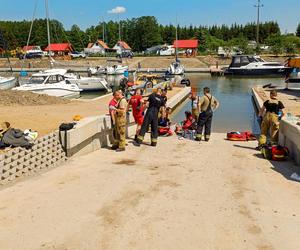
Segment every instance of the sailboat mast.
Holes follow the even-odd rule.
[[[177,48],[178,44],[177,45],[178,41],[178,17],[176,14],[176,32],[175,43],[175,47],[176,61],[178,61],[178,46]]]
[[[51,45],[50,34],[50,28],[49,17],[49,13],[48,0],[45,0],[46,17],[47,23],[47,30],[48,44],[48,48],[49,48],[48,53],[50,64],[50,68],[51,66],[51,48],[50,43]]]

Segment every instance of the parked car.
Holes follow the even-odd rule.
[[[70,55],[72,59],[81,58],[86,58],[86,54],[83,52],[81,52],[75,51],[70,54]]]
[[[158,46],[154,46],[150,48],[147,48],[144,52],[145,55],[154,55],[158,54],[158,53],[161,49],[163,46],[161,45],[156,45]]]
[[[171,45],[167,45],[169,46],[165,46],[160,49],[157,53],[161,56],[170,56],[175,54],[175,48]]]
[[[32,59],[41,58],[43,57],[43,53],[27,53],[25,54],[19,54],[19,59]]]
[[[134,56],[133,52],[129,51],[123,51],[123,52],[119,54],[118,53],[116,57],[119,58],[133,58]]]

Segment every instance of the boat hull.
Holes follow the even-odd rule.
[[[14,77],[9,77],[11,78],[6,78],[0,79],[0,89],[3,90],[8,90],[14,88],[16,85],[16,80],[18,80]]]
[[[291,70],[290,68],[284,68],[266,69],[243,69],[233,68],[229,68],[224,71],[224,75],[229,76],[272,76],[281,77],[285,76],[289,74]]]
[[[77,88],[73,89],[69,88],[64,88],[52,86],[45,86],[41,87],[37,86],[30,86],[30,84],[26,84],[16,88],[13,90],[24,91],[28,91],[39,94],[43,94],[51,96],[67,98],[76,98],[80,97],[80,92],[81,90]]]
[[[83,78],[79,79],[69,79],[70,82],[78,85],[78,87],[84,91],[91,91],[104,90],[108,90],[107,83],[104,79],[90,78]]]

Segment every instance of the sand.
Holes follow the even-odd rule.
[[[135,148],[130,142],[126,152],[117,153],[103,149],[88,155],[73,159],[63,166],[5,188],[0,191],[0,249],[41,250],[108,250],[141,249],[228,250],[254,249],[261,250],[300,250],[300,183],[289,180],[288,176],[293,172],[293,163],[270,162],[260,158],[254,149],[256,142],[226,142],[223,134],[214,134],[210,143],[198,143],[186,140],[181,141],[176,138],[159,138],[158,148],[154,148],[144,145],[140,148]],[[145,140],[149,144],[149,134]]]
[[[64,122],[72,122],[73,117],[79,114],[82,118],[90,116],[108,115],[108,104],[112,97],[112,93],[105,96],[97,100],[92,100],[78,101],[80,100],[70,101],[59,98],[43,97],[47,100],[52,100],[47,104],[43,105],[39,104],[33,104],[35,101],[20,101],[21,104],[11,104],[8,106],[0,105],[0,122],[6,121],[10,122],[11,126],[22,130],[30,128],[39,132],[39,136],[45,135],[58,129],[59,125]],[[170,98],[181,90],[182,88],[176,86],[173,90],[168,92],[168,97]],[[30,96],[36,97],[36,94],[27,94]],[[58,102],[53,103],[53,99]]]

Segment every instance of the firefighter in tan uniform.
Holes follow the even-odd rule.
[[[270,93],[270,99],[264,102],[263,106],[259,112],[259,116],[262,120],[261,129],[261,134],[259,138],[259,148],[267,143],[267,136],[270,131],[270,137],[272,145],[273,144],[277,144],[278,142],[279,126],[279,117],[284,115],[282,111],[285,108],[282,102],[277,99],[277,91],[273,89]],[[263,116],[264,112],[266,114]]]
[[[115,133],[114,143],[112,147],[113,150],[121,151],[125,151],[126,141],[126,118],[127,102],[123,95],[121,91],[117,91],[115,97],[118,102],[117,107],[116,105],[115,120],[114,134]]]
[[[210,90],[210,88],[206,87],[202,90],[204,95],[200,98],[198,105],[199,115],[197,124],[196,141],[201,141],[203,136],[203,129],[204,131],[204,140],[208,142],[210,138],[213,115],[214,111],[219,107],[219,102],[215,97],[211,95]]]

